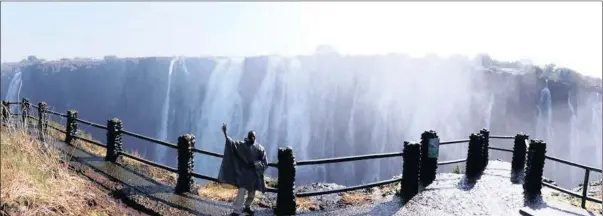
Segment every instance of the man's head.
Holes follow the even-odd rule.
[[[255,143],[256,139],[256,132],[252,130],[250,132],[249,130],[246,140],[248,143]]]

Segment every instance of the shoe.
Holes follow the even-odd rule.
[[[254,211],[249,207],[245,207],[243,211],[243,213],[245,213],[251,216],[255,215],[254,214]]]

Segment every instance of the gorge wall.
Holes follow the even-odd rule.
[[[598,167],[602,167],[601,100],[601,80],[584,77],[568,69],[538,68],[529,64],[497,62],[485,56],[474,59],[459,57],[442,58],[435,56],[416,58],[400,55],[364,56],[343,56],[333,53],[318,53],[313,55],[292,57],[264,56],[242,58],[160,57],[138,58],[122,58],[108,57],[102,60],[68,59],[50,62],[32,61],[3,65],[1,82],[2,99],[28,98],[34,103],[45,100],[55,111],[63,112],[71,108],[78,110],[81,118],[101,124],[114,117],[122,118],[124,129],[149,136],[162,138],[175,143],[179,135],[192,132],[196,137],[196,147],[222,153],[224,142],[220,129],[222,122],[229,124],[229,135],[242,140],[248,130],[257,130],[258,140],[267,148],[269,160],[275,161],[277,147],[292,145],[298,160],[351,155],[401,151],[403,140],[418,140],[422,131],[436,130],[441,140],[464,139],[481,128],[491,128],[492,134],[509,135],[523,132],[548,141],[548,154]],[[401,157],[298,168],[298,183],[325,181],[349,185],[386,179],[401,172]],[[126,137],[123,146],[128,150],[136,150],[146,157],[173,166],[176,162],[176,151],[143,141]],[[562,185],[572,187],[582,182],[582,170],[548,161],[545,174]],[[196,155],[196,169],[202,173],[217,176],[220,160],[208,156]],[[440,161],[466,157],[466,144],[442,146]],[[539,124],[538,106],[553,113],[551,123]],[[542,107],[541,91],[547,85],[551,91],[551,107]],[[80,128],[92,133],[95,138],[105,141],[105,132],[79,124]],[[512,141],[493,141],[491,145],[512,148]],[[512,159],[509,153],[492,152],[493,158]],[[550,128],[549,135],[537,131],[539,127]],[[441,171],[450,170],[452,166],[444,166]]]

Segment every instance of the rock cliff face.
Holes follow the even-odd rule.
[[[173,58],[169,57],[127,58],[108,57],[103,60],[74,59],[48,62],[32,61],[3,65],[1,83],[2,99],[26,97],[33,102],[46,101],[55,111],[64,112],[70,108],[78,110],[81,118],[103,124],[112,117],[123,119],[124,129],[153,137],[165,132],[168,141],[175,142],[180,134],[191,133],[197,137],[196,147],[222,153],[224,140],[220,132],[221,122],[228,123],[231,137],[242,139],[247,130],[257,130],[259,140],[268,150],[269,158],[275,161],[277,146],[293,146],[298,160],[349,155],[401,151],[403,140],[417,140],[423,130],[436,130],[441,140],[462,139],[484,127],[491,128],[492,134],[509,135],[524,132],[536,138],[548,137],[548,154],[601,167],[601,80],[584,77],[568,69],[543,69],[526,64],[497,62],[486,57],[471,59],[453,57],[446,59],[433,56],[414,58],[401,55],[371,56],[342,56],[332,53],[321,53],[310,56],[284,57],[266,56],[243,58]],[[386,179],[400,173],[401,158],[393,158],[298,168],[300,182],[321,181],[350,184]],[[176,151],[132,138],[125,138],[125,148],[138,151],[148,158],[174,166]],[[550,124],[537,124],[539,117],[540,95],[547,79],[551,95],[551,111],[553,118]],[[217,175],[220,159],[197,155],[196,166],[202,173]],[[466,157],[466,145],[442,146],[440,161]],[[548,174],[559,183],[573,185],[580,183],[581,178],[565,177],[568,173]],[[93,133],[95,137],[104,140],[104,131],[79,126]],[[550,127],[550,135],[536,133],[538,127]],[[566,166],[546,162],[550,172]],[[507,153],[493,153],[495,157],[511,160]],[[511,148],[510,140],[493,144]],[[570,170],[580,177],[580,170]]]

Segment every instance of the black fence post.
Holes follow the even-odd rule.
[[[436,132],[432,130],[426,131],[421,134],[421,147],[420,181],[423,186],[426,187],[434,181],[436,177],[438,156],[439,150],[439,138]]]
[[[22,120],[23,128],[27,128],[29,120],[29,116],[30,104],[28,99],[27,98],[23,98],[21,104],[21,108]]]
[[[416,195],[418,193],[419,187],[420,168],[421,160],[421,144],[414,142],[410,142],[404,141],[403,158],[403,170],[401,186],[401,194],[403,202],[406,202]]]
[[[482,171],[485,170],[488,164],[489,160],[489,148],[488,150],[489,144],[489,138],[490,132],[488,129],[484,128],[485,129],[481,129],[479,133],[481,134],[483,139],[482,142],[482,166]]]
[[[77,123],[76,121],[78,113],[76,110],[68,110],[67,113],[66,132],[65,141],[67,144],[71,144],[72,141],[76,135],[77,131]]]
[[[520,133],[515,136],[512,156],[511,181],[514,183],[518,183],[523,179],[521,178],[524,173],[526,158],[526,152],[527,150],[526,141],[529,137],[527,134]]]
[[[48,122],[46,121],[47,115],[47,106],[46,102],[39,102],[38,105],[38,127],[40,140],[43,141],[45,140],[46,131]]]
[[[279,148],[278,153],[278,165],[277,163],[278,171],[277,200],[275,212],[276,215],[296,215],[296,206],[295,183],[296,167],[295,157],[293,151],[289,146],[285,148]]]
[[[543,176],[543,170],[545,161],[546,147],[546,143],[540,140],[532,140],[528,148],[527,165],[525,173],[525,179],[523,184],[524,194],[524,199],[529,203],[535,200],[541,193],[542,184]]]
[[[178,174],[177,183],[175,188],[175,192],[177,193],[192,192],[192,188],[193,182],[192,174],[194,167],[194,157],[192,149],[194,148],[195,142],[195,136],[190,134],[186,134],[178,137]]]
[[[590,171],[589,169],[585,169],[585,174],[583,183],[582,194],[581,206],[582,208],[586,208],[586,199],[588,194],[589,178]]]
[[[9,105],[8,101],[3,101],[1,102],[2,104],[2,110],[1,108],[2,115],[2,119],[4,122],[8,122],[9,118],[9,109],[10,103]]]
[[[479,177],[481,170],[480,171],[482,161],[481,157],[482,151],[482,141],[483,137],[479,134],[472,133],[470,136],[468,150],[466,165],[466,170],[465,174],[468,180],[472,181]]]
[[[108,120],[107,127],[107,152],[105,158],[105,160],[113,162],[117,162],[119,156],[122,151],[122,138],[121,134],[122,124],[121,120],[117,119],[118,118],[114,118],[110,120]]]

